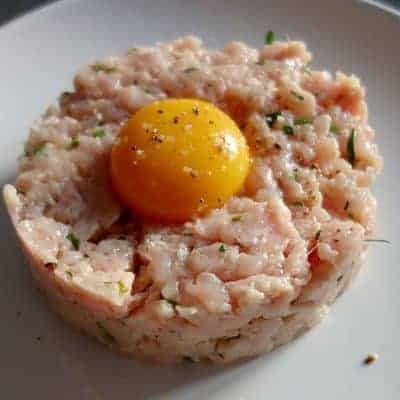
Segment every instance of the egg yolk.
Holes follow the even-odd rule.
[[[240,189],[248,173],[250,161],[248,146],[244,137],[234,121],[226,114],[211,104],[203,101],[187,99],[170,99],[151,103],[143,107],[122,126],[120,134],[111,151],[111,180],[116,193],[125,205],[146,217],[169,222],[183,222],[220,206]]]

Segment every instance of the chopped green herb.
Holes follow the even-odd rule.
[[[75,234],[71,232],[66,237],[71,243],[75,250],[78,250],[80,246],[80,240]]]
[[[338,128],[335,124],[331,124],[330,128],[330,132],[336,134],[338,133]]]
[[[304,100],[304,96],[303,96],[296,92],[292,90],[293,91],[290,91],[291,94],[299,100],[302,101]]]
[[[122,295],[128,292],[128,288],[125,286],[121,280],[119,280],[117,284],[118,284],[119,294]]]
[[[225,253],[226,249],[224,245],[222,243],[219,247],[219,249],[218,249],[220,253]]]
[[[78,139],[71,139],[71,141],[68,146],[68,149],[72,149],[77,148],[80,144],[80,143]]]
[[[194,72],[198,70],[198,68],[192,67],[188,67],[190,68],[186,68],[186,69],[182,71],[185,73],[189,73]]]
[[[304,65],[301,69],[302,72],[308,75],[311,75],[311,70],[308,65]]]
[[[237,215],[232,217],[232,222],[237,222],[241,220],[242,216],[241,215]]]
[[[111,344],[115,342],[116,341],[113,335],[111,335],[101,322],[97,321],[96,324],[98,328],[101,332],[103,339],[107,344]]]
[[[254,64],[261,66],[265,65],[265,61],[264,60],[260,60],[258,61]]]
[[[66,269],[65,273],[70,279],[74,276],[73,275],[71,271],[67,270]]]
[[[315,238],[313,238],[317,241],[318,241],[321,235],[321,230],[318,230],[316,234],[315,233]]]
[[[191,237],[194,235],[190,232],[184,232],[183,235],[185,237]]]
[[[179,303],[176,301],[172,299],[164,298],[163,298],[163,299],[173,306],[175,306]]]
[[[300,201],[298,201],[291,204],[294,206],[300,207],[304,207],[304,203]]]
[[[293,135],[294,134],[294,130],[292,126],[288,125],[284,125],[286,126],[283,126],[283,130],[285,134],[289,135]]]
[[[134,47],[130,48],[127,52],[127,54],[131,54],[137,52],[139,49],[137,47]]]
[[[44,150],[46,146],[46,143],[43,142],[43,143],[38,144],[33,147],[31,152],[28,151],[30,150],[26,150],[25,153],[27,156],[32,155],[34,156],[43,153]]]
[[[296,168],[293,170],[294,180],[297,182],[301,181],[300,180],[299,176],[298,175],[298,169]]]
[[[275,35],[273,31],[268,31],[265,35],[264,40],[265,44],[270,45],[274,42],[275,39]]]
[[[93,71],[98,72],[102,71],[103,72],[108,73],[115,72],[116,70],[116,68],[111,66],[104,65],[104,64],[97,63],[93,65],[92,64],[91,68]]]
[[[96,129],[92,134],[93,137],[98,138],[103,138],[106,134],[105,130],[100,128],[98,129]]]
[[[270,128],[271,127],[272,127],[275,122],[277,121],[278,117],[282,115],[282,112],[280,111],[275,111],[277,112],[273,112],[266,115],[266,121]]]
[[[348,160],[353,167],[354,167],[356,160],[355,148],[356,134],[355,129],[353,128],[350,134],[347,145],[348,159]]]
[[[349,208],[350,202],[347,200],[345,204],[344,209],[345,211]]]
[[[226,340],[232,340],[241,338],[241,334],[239,332],[237,335],[226,338]]]
[[[295,125],[301,125],[312,124],[313,122],[314,121],[310,118],[297,118],[299,119],[295,119],[294,122]]]
[[[380,242],[384,243],[391,244],[391,242],[387,240],[383,239],[365,239],[362,241],[367,242]]]

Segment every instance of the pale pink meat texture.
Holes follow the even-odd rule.
[[[19,173],[14,183],[4,187],[5,200],[24,249],[32,262],[33,274],[58,313],[79,329],[126,354],[164,362],[207,359],[217,362],[226,362],[268,351],[291,340],[320,320],[357,270],[366,247],[364,240],[372,234],[376,217],[376,202],[370,190],[382,163],[367,116],[364,90],[356,77],[313,70],[310,64],[311,56],[302,42],[277,42],[258,50],[238,42],[227,44],[223,50],[208,50],[195,36],[143,48],[132,48],[124,55],[95,62],[79,71],[74,80],[74,89],[61,95],[58,104],[50,107],[32,128],[19,163]],[[253,159],[251,171],[239,193],[220,208],[182,225],[159,225],[149,222],[121,207],[110,189],[108,169],[110,150],[122,125],[130,115],[149,102],[172,97],[205,99],[218,106],[235,120],[247,139]],[[352,132],[356,133],[353,149],[349,147]]]

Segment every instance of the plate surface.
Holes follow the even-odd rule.
[[[3,205],[0,209],[1,228],[0,301],[1,328],[0,333],[1,374],[0,378],[2,398],[11,400],[25,397],[60,400],[103,400],[124,398],[147,399],[207,399],[254,400],[270,398],[281,399],[364,399],[398,399],[400,394],[398,363],[400,356],[400,264],[397,240],[400,223],[399,208],[400,169],[398,159],[400,151],[399,128],[400,81],[400,18],[391,13],[363,3],[338,0],[328,2],[288,0],[232,0],[228,1],[202,0],[71,0],[57,3],[16,20],[0,29],[1,75],[0,108],[1,133],[0,184],[11,181],[15,173],[15,160],[22,151],[24,139],[32,122],[64,90],[70,88],[72,75],[81,66],[98,57],[118,53],[136,44],[149,44],[191,33],[201,36],[210,47],[217,47],[233,39],[243,40],[255,46],[261,45],[265,31],[271,29],[279,36],[305,40],[314,55],[314,66],[334,71],[338,69],[360,76],[368,91],[371,124],[376,128],[378,142],[385,159],[385,168],[375,187],[379,203],[379,222],[376,237],[392,240],[392,245],[377,243],[371,244],[365,266],[351,290],[339,299],[327,319],[313,330],[287,346],[264,357],[230,366],[220,367],[207,365],[153,366],[117,357],[93,342],[74,333],[47,309],[43,300],[36,292]],[[379,352],[380,361],[368,367],[360,365],[368,352]]]

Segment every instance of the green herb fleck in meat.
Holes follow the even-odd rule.
[[[294,168],[293,173],[294,180],[297,182],[300,182],[300,178],[298,174],[299,171],[298,168]]]
[[[184,73],[189,73],[194,72],[198,70],[199,69],[194,67],[190,67],[183,70]]]
[[[65,274],[71,279],[72,279],[73,275],[71,271],[67,270],[65,270]]]
[[[271,127],[272,127],[275,122],[277,121],[278,117],[282,115],[282,112],[280,111],[275,111],[277,112],[273,112],[266,115],[266,121],[270,128]]]
[[[292,90],[293,91],[290,91],[291,94],[299,100],[302,101],[304,100],[304,96],[303,96],[296,92]]]
[[[275,39],[275,35],[273,31],[268,31],[265,35],[264,40],[265,44],[270,45],[274,42]]]
[[[114,67],[105,65],[100,63],[96,63],[91,66],[91,69],[96,72],[100,72],[111,73],[116,71],[116,68]]]
[[[356,160],[355,148],[356,136],[356,132],[354,128],[353,128],[350,134],[347,145],[348,159],[349,163],[354,167]]]
[[[98,138],[103,138],[106,134],[105,130],[100,128],[98,129],[96,129],[92,134],[93,137]]]
[[[68,148],[69,150],[74,149],[78,147],[79,147],[80,143],[78,139],[71,139],[70,144],[69,142]]]
[[[77,250],[79,249],[80,245],[80,240],[75,234],[71,232],[66,237],[71,243],[74,249]]]
[[[311,70],[308,65],[304,65],[301,69],[302,72],[308,75],[311,75]]]
[[[33,147],[32,150],[30,150],[26,148],[25,151],[25,156],[29,157],[29,156],[33,155],[34,156],[42,154],[46,146],[46,143],[44,142],[39,144],[38,144]]]
[[[120,279],[117,284],[118,286],[119,294],[122,295],[123,295],[128,292],[128,289]]]
[[[294,134],[294,130],[292,126],[288,125],[284,125],[286,126],[283,126],[283,132],[287,135],[292,135]]]
[[[103,339],[107,344],[111,344],[115,342],[116,341],[113,335],[110,334],[110,333],[104,326],[101,322],[97,321],[96,324],[101,333]]]
[[[179,305],[177,304],[179,303],[174,300],[170,299],[169,299],[165,299],[167,302],[173,306]]]
[[[338,132],[338,128],[335,124],[331,124],[330,128],[330,132],[334,134],[337,134]]]
[[[313,122],[314,121],[310,118],[297,118],[299,119],[295,119],[294,122],[295,125],[301,125],[312,124]]]

